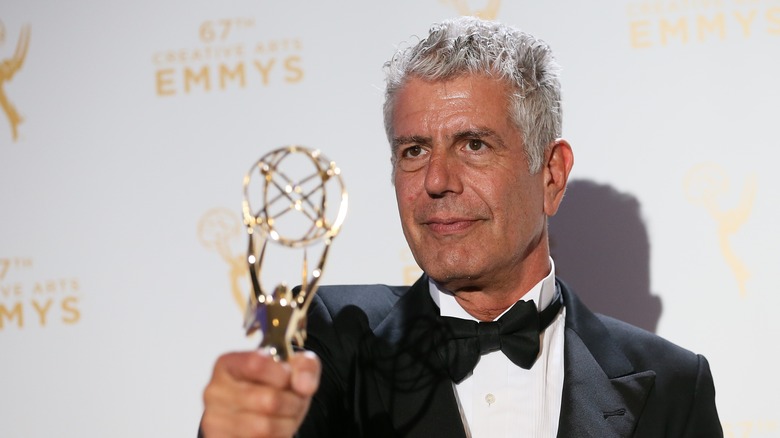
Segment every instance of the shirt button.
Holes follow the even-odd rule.
[[[485,401],[487,402],[489,406],[496,402],[496,398],[492,393],[488,393],[485,397]]]

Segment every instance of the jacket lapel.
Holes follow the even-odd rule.
[[[400,298],[384,320],[374,329],[375,341],[369,347],[376,389],[394,430],[393,435],[426,438],[433,436],[467,438],[451,381],[443,368],[443,363],[432,347],[439,335],[438,311],[429,294],[427,277],[423,276]],[[637,372],[610,336],[606,328],[596,316],[586,308],[564,284],[560,283],[566,311],[566,327],[564,347],[564,362],[565,374],[558,437],[596,438],[627,437],[632,435],[655,380],[655,373],[649,370]]]
[[[651,371],[636,372],[632,365],[611,338],[606,328],[597,317],[584,306],[567,288],[564,284],[560,283],[566,310],[566,326],[564,348],[564,366],[565,372],[562,404],[558,437],[596,437],[600,438],[632,436],[635,427],[655,380],[655,373]]]
[[[423,276],[399,300],[383,322],[373,331],[380,343],[375,345],[370,355],[376,358],[377,382],[378,392],[398,436],[427,438],[438,436],[465,438],[465,430],[460,415],[451,380],[443,368],[443,362],[432,347],[442,334],[438,316],[438,310],[429,293],[427,276]]]

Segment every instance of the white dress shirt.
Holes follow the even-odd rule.
[[[540,355],[530,370],[526,370],[514,364],[499,350],[482,356],[471,374],[459,383],[454,385],[467,435],[472,438],[492,438],[509,437],[550,438],[556,436],[561,408],[564,368],[563,361],[565,306],[540,337]],[[477,321],[460,306],[451,293],[441,288],[431,280],[428,286],[432,297],[439,307],[441,315]],[[534,301],[540,311],[550,304],[556,292],[554,266],[551,258],[551,272],[523,296],[520,300]]]

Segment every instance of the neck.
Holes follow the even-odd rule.
[[[455,293],[455,298],[459,305],[468,313],[480,321],[493,321],[510,307],[518,301],[510,298],[498,300],[494,297],[479,293],[462,293]]]
[[[526,295],[532,288],[549,274],[551,268],[548,255],[543,264],[539,263],[533,268],[522,271],[515,282],[505,285],[493,283],[484,287],[479,287],[474,285],[451,289],[444,285],[454,296],[457,303],[468,313],[480,321],[492,321]]]

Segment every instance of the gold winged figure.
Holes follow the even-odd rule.
[[[17,71],[22,67],[28,50],[31,31],[29,25],[25,25],[20,32],[20,37],[13,56],[0,62],[0,105],[6,114],[10,123],[12,132],[12,137],[15,142],[18,138],[18,126],[23,120],[14,106],[9,100],[6,95],[3,87],[5,83],[11,80]]]
[[[473,16],[488,20],[495,20],[499,11],[501,0],[489,0],[480,9],[479,7],[473,8],[470,5],[468,0],[441,0],[443,4],[448,4],[456,9],[460,15],[469,16]]]

